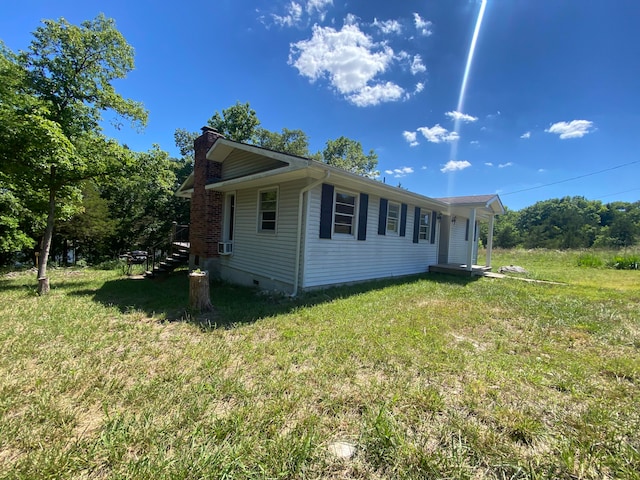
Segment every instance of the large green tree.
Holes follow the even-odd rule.
[[[214,128],[228,139],[240,142],[251,142],[254,138],[257,129],[260,124],[256,113],[250,106],[249,102],[242,104],[238,101],[236,104],[222,111],[222,113],[216,111],[212,117],[208,120],[208,125]]]
[[[124,168],[118,181],[101,182],[102,197],[108,201],[110,216],[116,220],[112,242],[112,251],[119,252],[137,247],[143,249],[166,246],[172,221],[185,222],[188,218],[188,206],[184,200],[173,195],[179,186],[177,174],[182,168],[182,164],[171,158],[155,144],[148,152],[134,153],[132,162]]]
[[[69,215],[72,209],[80,204],[82,183],[90,179],[116,172],[131,159],[129,153],[117,143],[104,137],[100,128],[103,112],[108,110],[115,113],[119,125],[124,118],[139,126],[146,124],[147,113],[140,103],[123,97],[114,90],[113,82],[126,76],[134,68],[132,48],[117,29],[113,20],[101,15],[76,27],[63,19],[45,21],[33,34],[34,38],[27,51],[14,55],[3,49],[3,63],[16,79],[14,89],[19,95],[7,96],[3,116],[9,119],[8,127],[2,128],[3,154],[2,172],[19,185],[24,180],[26,188],[47,193],[46,226],[42,239],[38,277],[38,292],[43,294],[49,291],[49,283],[46,273],[55,221],[62,211]],[[29,100],[24,102],[21,95]]]
[[[273,150],[303,157],[309,157],[309,142],[306,133],[301,130],[291,130],[284,127],[280,133],[270,131],[262,128],[258,128],[255,135],[255,143],[259,146]]]
[[[327,141],[326,145],[322,153],[322,160],[327,164],[344,169],[353,173],[372,178],[378,177],[379,173],[376,169],[378,161],[376,153],[371,149],[368,154],[364,153],[360,142],[342,136],[337,139]]]

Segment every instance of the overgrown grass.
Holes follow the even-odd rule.
[[[185,271],[155,281],[129,279],[117,271],[57,270],[51,274],[51,296],[36,297],[34,275],[18,274],[0,279],[0,478],[483,478],[640,478],[640,284],[637,271],[579,268],[576,261],[579,252],[494,251],[494,266],[516,264],[525,267],[532,277],[562,282],[566,285],[528,283],[510,279],[466,279],[437,274],[315,292],[297,299],[259,295],[251,289],[213,283],[211,293],[216,312],[197,316],[187,310],[188,283]],[[338,439],[356,445],[352,459],[334,459],[327,447]]]

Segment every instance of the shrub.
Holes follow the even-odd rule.
[[[597,268],[602,267],[603,263],[602,259],[596,255],[592,253],[583,253],[578,257],[577,262],[578,266]]]
[[[612,268],[623,270],[636,270],[640,269],[640,255],[634,254],[629,255],[616,255],[608,262],[608,266]]]

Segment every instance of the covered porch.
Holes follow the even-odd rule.
[[[430,272],[448,273],[469,276],[483,275],[491,270],[491,265],[495,216],[504,214],[505,210],[497,194],[439,198],[437,199],[449,205],[445,218],[448,223],[441,230],[440,242],[442,242],[438,258],[438,264],[429,267]],[[462,256],[459,250],[457,255],[450,257],[451,240],[448,219],[454,224],[457,216],[467,218],[466,229],[466,250]],[[488,226],[485,265],[474,264],[477,256],[478,242],[477,226],[479,222],[486,222]]]

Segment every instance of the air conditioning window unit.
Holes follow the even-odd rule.
[[[231,255],[233,252],[233,243],[231,242],[219,242],[218,245],[218,254],[221,255]]]

